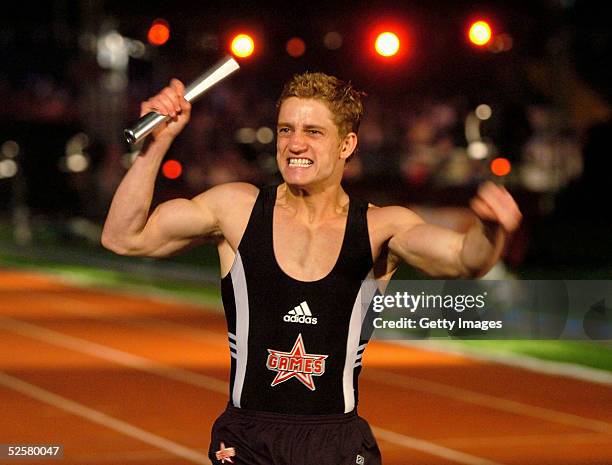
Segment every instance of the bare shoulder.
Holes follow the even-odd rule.
[[[375,275],[379,279],[390,279],[397,268],[399,264],[399,260],[390,252],[389,245],[393,238],[400,232],[406,231],[423,222],[421,218],[411,210],[407,208],[399,206],[390,206],[380,207],[370,203],[367,214],[368,229],[372,250],[373,258],[375,262],[374,269]]]
[[[215,186],[191,199],[200,206],[207,208],[216,213],[230,213],[234,211],[245,209],[251,210],[259,193],[259,189],[255,186],[251,184],[242,182],[233,182]]]
[[[235,251],[247,226],[250,215],[260,190],[255,186],[248,183],[236,182],[218,185],[200,194],[192,199],[202,210],[210,213],[214,219],[221,234],[227,241]]]

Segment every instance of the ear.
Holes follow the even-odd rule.
[[[356,134],[353,132],[351,132],[346,135],[341,143],[340,150],[340,159],[346,159],[352,155],[356,148],[358,139]]]

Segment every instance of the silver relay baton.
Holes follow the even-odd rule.
[[[184,97],[188,102],[192,103],[200,97],[205,91],[239,69],[239,65],[235,59],[227,55],[186,87]],[[124,129],[124,135],[128,143],[135,144],[142,140],[160,124],[170,119],[170,117],[153,111],[143,115],[132,127]]]

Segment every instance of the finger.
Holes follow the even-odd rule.
[[[141,116],[150,112],[154,112],[162,114],[165,114],[164,105],[158,101],[157,97],[153,97],[141,103]]]
[[[519,208],[511,194],[503,186],[495,185],[490,185],[487,190],[487,194],[490,195],[498,207],[511,216],[515,216],[519,218],[519,222],[522,215]]]
[[[494,211],[490,208],[488,204],[481,199],[477,197],[470,200],[470,205],[473,211],[482,219],[491,221],[496,220],[496,216]]]
[[[179,80],[174,78],[170,81],[170,87],[174,89],[177,93],[179,96],[183,97],[185,93],[185,87],[183,83]]]
[[[191,110],[191,103],[186,100],[183,98],[181,98],[179,104],[180,102],[180,111],[182,114],[189,115]]]
[[[516,202],[513,196],[512,195],[505,187],[501,186],[500,187],[500,188],[502,195],[506,201],[508,201],[515,205],[516,205]],[[517,208],[518,210],[518,206],[517,204]]]
[[[495,186],[495,184],[491,181],[486,181],[479,186],[477,194],[479,195]]]
[[[142,116],[152,111],[152,108],[149,101],[147,100],[141,103],[141,107],[140,116]]]
[[[493,212],[495,216],[495,220],[501,224],[507,231],[512,231],[517,228],[521,220],[522,216],[513,200],[510,202],[501,199],[489,192],[484,196],[478,198],[486,203]]]
[[[510,210],[514,209],[515,203],[511,196],[500,186],[490,183],[484,185],[478,195],[486,201],[490,203],[495,211],[507,209]]]
[[[180,108],[180,103],[181,97],[174,88],[167,87],[162,90],[162,95],[163,95],[172,101],[173,109],[175,113],[180,112],[181,106]]]
[[[179,95],[179,99],[178,99],[180,107],[180,111],[189,114],[191,110],[191,103],[184,99],[185,91],[185,86],[180,80],[176,79],[171,79],[170,85],[177,93]]]
[[[515,209],[519,209],[518,208],[514,199],[507,189],[503,186],[490,183],[484,189],[487,193],[496,198],[498,202],[508,208],[514,207]]]
[[[503,195],[502,193],[501,186],[499,186],[490,181],[487,181],[480,186],[478,190],[478,195],[482,197],[488,197],[492,196],[496,198],[501,199]]]
[[[477,197],[488,206],[494,215],[493,220],[498,222],[508,231],[512,231],[517,228],[522,219],[522,215],[516,203],[508,191],[503,187],[489,181],[479,186]]]
[[[155,104],[159,106],[159,113],[174,118],[176,115],[175,105],[172,98],[162,92],[155,97]]]

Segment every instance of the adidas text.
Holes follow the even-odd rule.
[[[317,324],[317,318],[315,317],[306,316],[302,315],[298,316],[299,315],[285,315],[282,319],[286,322],[298,323],[313,324],[313,325]]]

